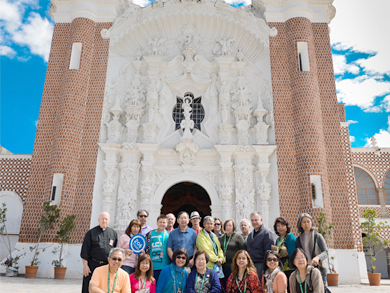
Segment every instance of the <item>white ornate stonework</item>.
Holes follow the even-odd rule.
[[[117,7],[118,16],[109,30],[103,30],[101,34],[111,42],[99,145],[102,152],[98,157],[97,177],[104,182],[101,188],[95,188],[94,198],[95,206],[101,199],[104,208],[115,214],[114,228],[122,232],[139,207],[150,210],[152,222],[160,213],[162,199],[169,186],[168,182],[178,182],[176,178],[201,185],[208,193],[212,201],[212,215],[239,220],[254,210],[260,210],[268,218],[273,192],[277,203],[277,176],[271,179],[266,169],[275,176],[276,164],[274,137],[269,48],[269,38],[276,33],[268,27],[264,19],[264,7],[257,3],[253,7],[235,8],[222,1],[157,1],[148,7],[142,8],[123,0]],[[181,107],[183,114],[178,122],[172,118],[178,101],[184,101]],[[258,148],[267,153],[268,169],[259,163]],[[195,112],[193,101],[200,97],[203,113]],[[107,149],[117,151],[115,159],[107,160]]]

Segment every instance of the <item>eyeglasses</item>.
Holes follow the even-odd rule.
[[[267,261],[272,262],[278,262],[278,259],[276,258],[267,258]]]
[[[118,258],[114,257],[115,258],[111,258],[111,260],[116,261],[122,262],[120,261],[124,260],[122,258]]]
[[[215,223],[216,226],[220,226],[222,224],[218,223]]]
[[[184,256],[177,256],[176,259],[179,259],[186,260],[186,257]]]
[[[145,215],[139,215],[139,217],[143,218],[147,218],[149,216]]]
[[[306,257],[304,256],[300,256],[302,257],[295,257],[296,260],[306,259]]]

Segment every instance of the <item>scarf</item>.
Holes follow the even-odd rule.
[[[172,263],[170,265],[170,269],[171,275],[173,279],[173,287],[174,291],[172,292],[176,293],[179,289],[182,293],[184,288],[183,288],[182,284],[186,279],[185,271],[185,267],[179,267],[176,265]]]
[[[264,275],[266,284],[266,292],[269,293],[274,293],[273,288],[273,281],[277,273],[280,272],[280,268],[278,267],[273,270],[272,274],[268,268]]]

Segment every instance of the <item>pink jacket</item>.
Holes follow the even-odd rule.
[[[127,234],[123,234],[119,239],[117,245],[117,247],[125,249],[129,249],[129,246],[130,238]],[[138,256],[135,254],[131,254],[131,255],[127,257],[124,261],[122,265],[129,266],[133,268],[135,268],[137,264]]]
[[[135,293],[137,291],[140,289],[139,286],[139,281],[135,274],[131,274],[130,277],[131,292]],[[150,293],[156,293],[156,282],[153,277],[154,284],[153,282],[153,284],[148,280],[146,280],[146,283],[145,288],[150,288]],[[143,280],[141,280],[141,289],[143,286]]]

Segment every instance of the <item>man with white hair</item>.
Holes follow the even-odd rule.
[[[107,212],[102,212],[99,216],[98,221],[99,225],[93,228],[86,233],[82,246],[80,255],[82,259],[83,267],[83,280],[82,293],[89,293],[89,284],[93,273],[96,268],[108,264],[108,257],[111,249],[117,246],[117,235],[116,231],[109,227],[110,217]]]
[[[247,219],[242,219],[240,223],[240,229],[242,233],[242,234],[243,237],[246,243],[247,239],[247,238],[250,232],[250,221]]]
[[[92,276],[89,287],[89,293],[104,293],[108,292],[119,293],[131,293],[130,281],[129,276],[127,272],[120,268],[122,265],[125,258],[125,251],[121,248],[114,248],[110,250],[108,258],[108,264],[100,267],[96,268]]]
[[[275,244],[272,231],[263,225],[263,220],[259,212],[252,212],[250,216],[251,222],[253,227],[253,231],[249,234],[246,242],[247,246],[247,250],[256,268],[259,279],[261,280],[264,261],[267,250],[271,250],[271,246]]]

